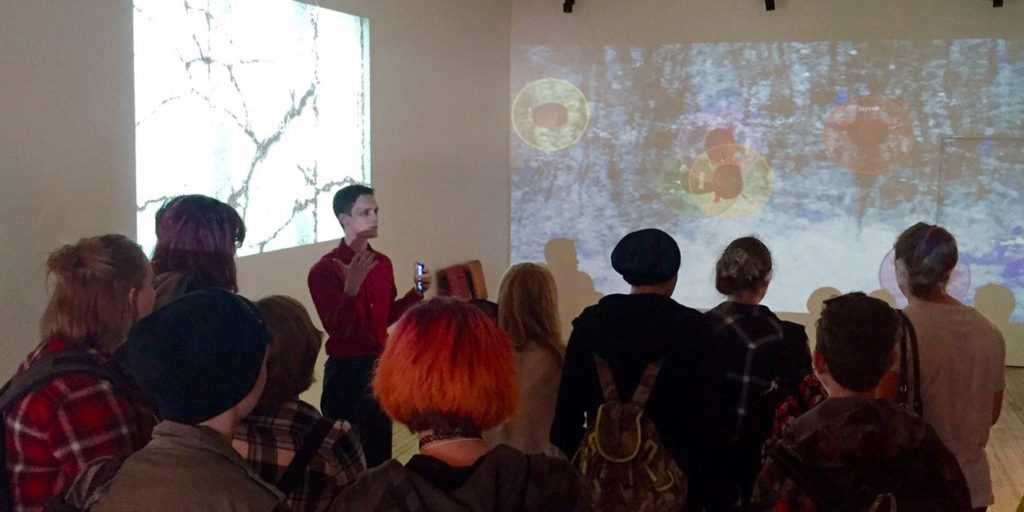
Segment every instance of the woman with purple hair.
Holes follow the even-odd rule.
[[[156,213],[156,226],[157,244],[152,257],[157,295],[156,302],[157,308],[189,292],[205,288],[218,287],[237,292],[238,288],[234,258],[236,250],[244,241],[246,230],[243,220],[231,206],[208,196],[194,194],[175,197],[166,202]]]

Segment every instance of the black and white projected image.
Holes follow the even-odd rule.
[[[755,233],[774,253],[775,269],[766,304],[779,311],[802,312],[815,289],[828,286],[843,290],[889,290],[900,303],[886,258],[899,232],[918,221],[940,223],[957,236],[962,258],[950,290],[970,305],[977,290],[990,283],[1006,287],[1018,298],[1013,321],[1024,321],[1024,80],[1024,44],[1020,40],[968,40],[671,44],[652,48],[629,46],[520,46],[513,48],[512,98],[542,79],[564,82],[583,96],[589,115],[585,131],[565,147],[539,149],[519,131],[512,132],[511,261],[543,260],[546,243],[564,238],[575,242],[580,271],[589,275],[602,294],[629,290],[607,261],[613,246],[627,232],[644,227],[661,227],[679,242],[684,257],[675,299],[694,307],[711,307],[722,300],[713,285],[713,266],[721,250],[734,238]],[[545,107],[540,122],[564,121],[563,108]]]
[[[282,249],[337,237],[341,234],[331,207],[333,192],[345,183],[370,182],[368,20],[293,0],[134,0],[134,14],[137,226],[139,242],[147,249],[155,246],[154,213],[167,198],[182,194],[206,194],[236,207],[247,225],[247,237],[239,255]]]

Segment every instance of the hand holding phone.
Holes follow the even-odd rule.
[[[426,274],[426,269],[425,265],[421,262],[416,262],[415,267],[415,284],[417,292],[421,294],[425,293],[426,289],[426,286],[424,282],[424,277]]]

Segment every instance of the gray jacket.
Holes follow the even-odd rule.
[[[136,511],[159,512],[199,512],[220,511],[243,512],[269,512],[282,509],[283,495],[275,488],[261,479],[232,447],[229,442],[208,428],[165,421],[154,427],[152,442],[125,460],[101,495],[90,500],[95,503],[89,510],[96,512],[123,512]],[[83,484],[76,480],[75,485]]]

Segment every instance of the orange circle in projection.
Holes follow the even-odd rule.
[[[915,141],[913,125],[908,112],[896,101],[878,96],[864,96],[850,100],[833,111],[826,121],[824,131],[824,139],[828,154],[839,165],[855,173],[873,175],[888,172],[901,163],[913,148]]]
[[[749,216],[759,211],[772,195],[774,179],[770,166],[764,157],[755,150],[735,144],[724,144],[713,147],[696,158],[692,166],[686,172],[687,183],[685,189],[693,203],[707,216],[725,218],[740,218]]]
[[[545,151],[557,151],[571,146],[579,140],[586,130],[590,119],[589,105],[583,93],[573,84],[565,80],[553,78],[545,78],[527,84],[518,94],[512,104],[512,122],[514,131],[524,142],[533,147]]]

